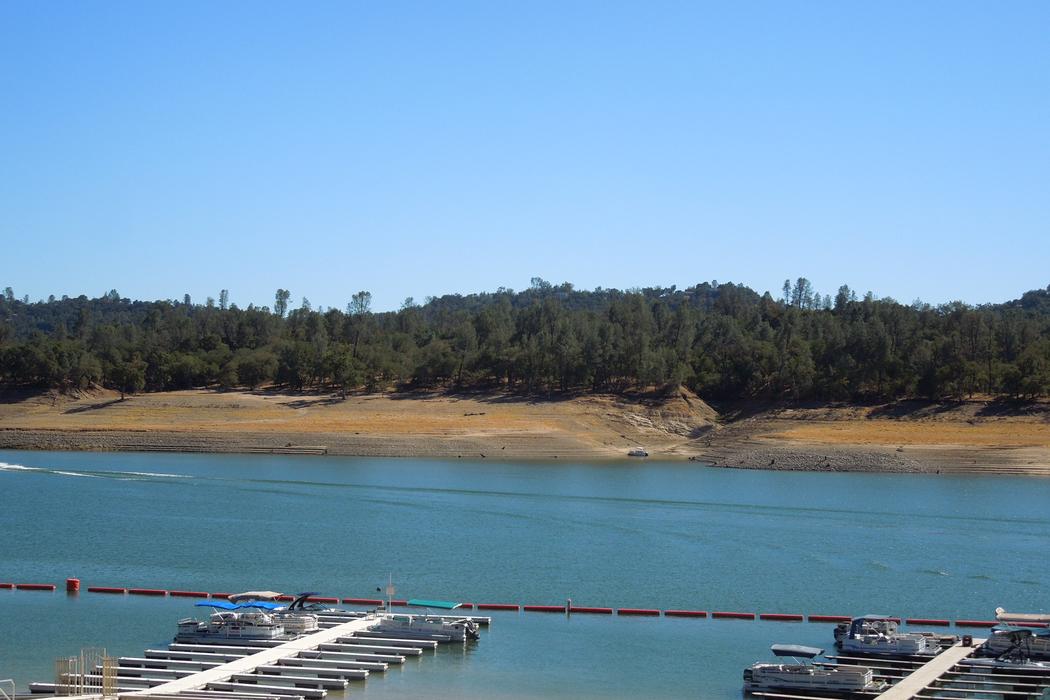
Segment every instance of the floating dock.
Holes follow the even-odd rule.
[[[934,685],[963,659],[972,655],[984,640],[975,640],[977,644],[968,646],[957,643],[938,654],[928,662],[916,668],[885,692],[878,696],[879,700],[911,700],[922,695]]]
[[[146,649],[141,656],[120,657],[112,667],[85,668],[78,681],[100,690],[106,685],[123,700],[316,700],[323,700],[330,690],[344,691],[351,681],[365,680],[373,672],[382,672],[437,648],[440,639],[400,639],[372,630],[379,618],[369,615],[340,616],[341,621],[327,619],[320,630],[290,641],[225,639],[210,643],[170,643],[167,649]],[[64,678],[57,683],[30,683],[32,693],[61,694]]]
[[[892,685],[880,694],[854,694],[858,698],[869,698],[873,700],[981,700],[992,698],[999,700],[1042,700],[1050,687],[1050,668],[1020,666],[991,668],[972,658],[985,640],[975,638],[971,645],[964,646],[960,641],[946,648],[930,659],[900,659],[848,656],[828,656],[833,663],[823,665],[850,665],[871,668],[876,678]],[[823,700],[801,692],[755,692],[752,696],[784,700]]]

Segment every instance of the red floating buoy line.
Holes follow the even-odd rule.
[[[620,608],[574,605],[571,600],[559,605],[503,603],[461,603],[460,609],[571,614],[590,614],[632,617],[708,618],[712,619],[823,623],[849,622],[853,617],[846,615],[805,614],[797,613],[760,613],[737,611],[717,611],[646,608]],[[227,599],[230,593],[220,592],[103,586],[87,586],[86,591],[93,593],[203,599]],[[972,628],[991,628],[1001,623],[993,620],[931,618],[887,618],[899,623],[903,621],[909,625]],[[342,604],[371,607],[378,607],[387,604],[383,599],[370,598],[310,596],[309,601],[330,604]],[[0,590],[57,591],[57,585],[49,583],[18,583],[0,582]],[[66,593],[75,594],[81,590],[81,579],[67,578]],[[1042,628],[1048,627],[1047,623],[1034,622],[1030,623],[1012,623],[1018,626]],[[390,606],[408,606],[407,600],[390,600]],[[289,602],[295,599],[290,595],[279,595],[277,600]]]

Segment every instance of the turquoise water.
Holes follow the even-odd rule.
[[[996,606],[1036,612],[1050,606],[1045,586],[1050,570],[1050,480],[1003,477],[762,472],[712,469],[690,463],[556,464],[261,456],[0,452],[0,581],[56,582],[75,575],[88,584],[222,591],[262,588],[370,597],[392,571],[400,596],[558,605],[570,596],[577,605],[846,614],[873,612],[913,616],[989,618]],[[832,633],[826,625],[494,613],[495,623],[476,647],[443,653],[359,685],[361,697],[401,697],[424,693],[437,697],[738,697],[740,671],[777,641],[827,645]],[[14,676],[19,684],[50,677],[54,657],[91,645],[107,646],[111,653],[135,654],[172,636],[176,619],[192,612],[192,602],[81,594],[0,591],[0,677]]]

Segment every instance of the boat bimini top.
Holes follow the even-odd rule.
[[[782,657],[790,657],[798,659],[811,659],[822,654],[824,650],[820,648],[801,645],[785,644],[775,644],[771,646],[771,650],[775,656]]]
[[[261,601],[254,601],[250,602],[236,603],[221,601],[202,601],[195,604],[198,607],[209,607],[229,611],[252,608],[270,611],[283,607],[280,603]]]
[[[241,593],[233,594],[228,596],[228,600],[234,603],[243,602],[251,600],[263,600],[274,601],[283,594],[273,591],[248,591]]]
[[[875,622],[890,622],[897,623],[896,619],[886,615],[868,614],[863,616],[852,619],[849,628],[849,634],[851,638],[862,632],[866,623]]]
[[[411,599],[407,601],[407,606],[444,609],[451,610],[461,607],[462,603],[446,601],[419,599]]]

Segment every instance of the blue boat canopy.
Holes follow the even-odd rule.
[[[823,653],[823,649],[800,645],[780,644],[776,644],[771,647],[772,652],[779,657],[813,658]]]
[[[274,610],[283,607],[281,603],[275,603],[264,601],[256,601],[244,603],[235,603],[223,601],[202,601],[194,604],[199,607],[209,607],[232,611],[235,610],[249,608],[255,608],[267,610]]]
[[[417,607],[421,607],[445,609],[451,610],[459,607],[463,604],[457,602],[419,599],[411,599],[407,601],[407,605]]]

